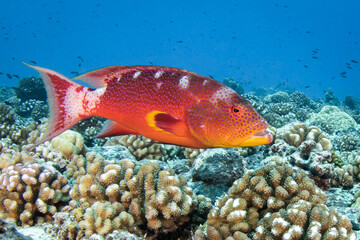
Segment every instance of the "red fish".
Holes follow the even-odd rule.
[[[109,119],[97,137],[104,137],[129,134],[143,135],[159,142],[194,148],[235,147],[252,146],[271,143],[273,139],[272,135],[264,130],[269,126],[266,122],[253,108],[249,102],[245,100],[232,89],[213,79],[180,69],[167,67],[147,66],[112,66],[103,68],[86,73],[75,78],[86,82],[95,88],[87,88],[51,70],[28,65],[40,73],[45,84],[50,110],[50,117],[47,131],[38,144],[47,141],[63,132],[85,118],[93,116],[99,116]]]

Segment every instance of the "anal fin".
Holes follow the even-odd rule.
[[[133,130],[128,128],[117,122],[112,120],[107,120],[104,125],[102,129],[96,136],[97,138],[101,138],[114,136],[125,135],[129,134],[138,135],[138,133]]]

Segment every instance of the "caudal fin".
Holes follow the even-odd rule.
[[[81,120],[94,115],[94,110],[96,106],[96,101],[98,101],[97,91],[90,90],[89,88],[82,86],[76,83],[56,72],[48,69],[30,65],[25,63],[28,66],[38,71],[40,74],[44,82],[47,94],[50,113],[50,116],[47,130],[43,138],[35,144],[37,145],[49,140],[54,137],[55,137],[71,127]]]

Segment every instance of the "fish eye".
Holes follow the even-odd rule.
[[[236,107],[232,107],[232,112],[235,113],[239,113],[240,111],[240,109]]]

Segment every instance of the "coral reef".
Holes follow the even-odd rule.
[[[258,170],[249,172],[240,179],[235,181],[233,185],[225,196],[219,200],[209,214],[208,219],[207,237],[210,239],[249,239],[255,233],[254,239],[300,239],[313,232],[318,237],[326,236],[334,232],[346,239],[353,238],[356,234],[351,230],[352,226],[348,218],[340,215],[333,210],[328,210],[323,204],[327,203],[325,195],[306,174],[302,169],[296,173],[290,165],[268,165]],[[319,216],[323,216],[328,219],[319,219]],[[329,220],[328,216],[335,216]],[[325,224],[319,228],[320,223]]]
[[[40,119],[48,116],[48,105],[43,101],[31,99],[29,99],[22,103],[14,106],[15,108],[16,113],[20,116],[25,118],[29,117],[33,117],[31,118],[36,121]]]
[[[355,128],[357,124],[355,120],[348,114],[340,110],[338,107],[334,106],[324,106],[319,113],[313,114],[311,116],[309,120],[307,120],[307,124],[312,125],[318,126],[324,131],[331,134],[340,131],[345,131],[352,127]]]
[[[52,147],[58,150],[62,153],[65,158],[69,159],[73,157],[74,155],[85,154],[86,152],[86,147],[84,143],[84,139],[82,135],[80,133],[70,130],[68,130],[53,139],[52,138],[51,143]]]
[[[47,98],[45,87],[41,78],[29,77],[31,78],[24,78],[19,81],[19,84],[17,88],[13,88],[15,89],[16,96],[23,102],[27,100],[32,99],[43,101],[45,102]]]
[[[305,94],[301,92],[296,91],[291,94],[290,93],[289,100],[292,102],[298,107],[302,107],[300,108],[307,107],[311,107],[309,106],[313,105],[312,100]]]
[[[3,138],[7,136],[12,129],[16,119],[15,112],[12,107],[2,103],[0,103],[0,138]]]
[[[352,151],[359,147],[360,147],[360,138],[358,133],[357,133],[355,129],[351,129],[350,127],[350,131],[348,131],[341,133],[335,137],[334,146],[335,144],[336,149],[343,151]]]
[[[191,186],[195,193],[200,193],[214,200],[224,192],[231,186],[233,182],[244,174],[246,167],[246,163],[243,158],[238,151],[231,149],[227,149],[218,148],[214,149],[208,149],[199,155],[195,160],[192,167],[191,172]]]
[[[92,154],[87,154],[86,159],[79,161],[81,158],[69,164],[68,174],[72,176],[76,179],[76,183],[70,193],[71,198],[92,204],[90,208],[86,208],[85,213],[79,222],[79,227],[84,230],[87,237],[96,232],[107,233],[119,228],[119,224],[127,230],[138,234],[138,228],[144,225],[157,232],[170,232],[175,230],[190,219],[190,215],[194,210],[198,204],[196,195],[192,193],[192,189],[186,186],[186,180],[180,177],[176,177],[171,169],[160,170],[160,166],[155,163],[149,162],[139,167],[136,162],[126,159],[119,161],[105,161],[100,156],[96,156]],[[76,214],[75,211],[80,211],[75,209],[71,214]],[[98,224],[99,228],[96,229],[94,224]],[[102,204],[98,203],[100,200]]]
[[[71,129],[80,133],[83,135],[85,142],[87,146],[101,145],[105,144],[106,140],[106,139],[102,138],[98,138],[94,137],[102,130],[103,124],[105,120],[103,118],[97,117],[91,117],[80,121],[74,126]]]
[[[280,91],[273,94],[269,95],[268,95],[264,98],[264,102],[267,103],[285,103],[289,102],[289,97],[288,93]]]
[[[138,160],[147,159],[151,159],[162,160],[164,161],[174,156],[182,150],[183,148],[173,145],[158,144],[153,140],[140,135],[125,135],[123,136],[119,136],[110,138],[105,144],[105,146],[111,146],[119,144],[128,148],[132,155]]]
[[[184,153],[185,157],[190,161],[188,162],[190,166],[192,165],[196,157],[200,155],[201,153],[205,151],[205,149],[199,149],[185,148],[185,149]]]
[[[278,212],[267,214],[259,221],[259,225],[256,229],[256,233],[253,240],[270,239],[346,239],[356,239],[356,235],[354,231],[352,231],[352,225],[349,219],[338,213],[333,209],[329,210],[324,204],[317,204],[313,206],[308,202],[301,200],[296,203],[289,204],[286,210],[282,209]]]
[[[308,141],[310,140],[315,142],[315,146],[318,150],[322,151],[323,150],[331,150],[332,146],[331,142],[322,131],[318,128],[314,126],[310,126],[309,128],[306,124],[302,123],[294,123],[290,129],[285,133],[283,134],[283,138],[288,144],[292,146],[299,147],[303,142]]]
[[[53,214],[61,209],[69,200],[68,194],[70,189],[67,179],[53,167],[44,164],[36,163],[34,158],[24,152],[15,152],[11,151],[0,154],[1,171],[0,180],[0,218],[24,225],[32,225],[47,221],[52,221]]]

